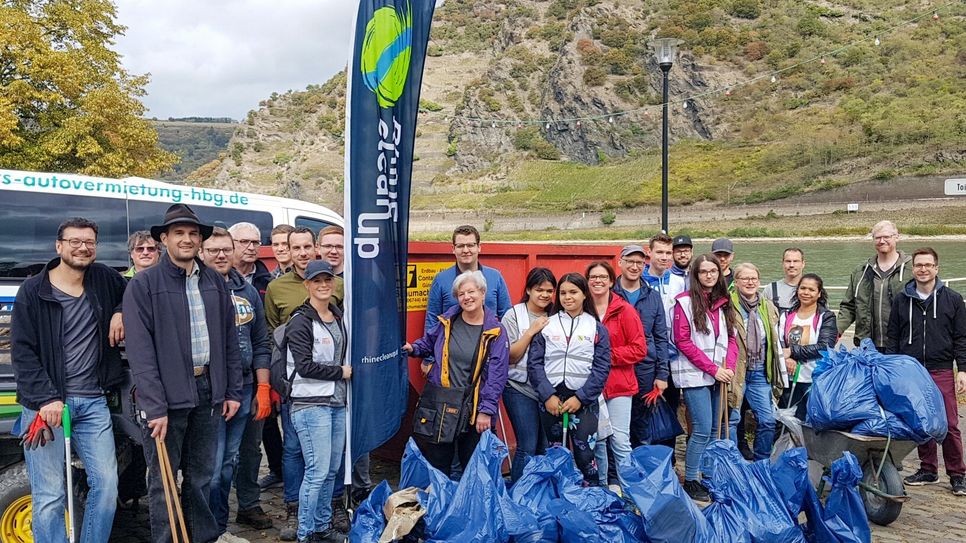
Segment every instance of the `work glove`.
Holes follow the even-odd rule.
[[[272,398],[271,400],[272,390],[270,384],[266,383],[258,383],[255,398],[255,402],[254,407],[255,411],[254,420],[262,420],[268,417],[272,411]]]
[[[645,406],[652,406],[656,404],[657,400],[662,394],[661,390],[655,387],[648,393],[642,396]]]
[[[278,392],[271,388],[270,392],[271,404],[276,411],[279,411],[282,401],[281,397]]]
[[[35,449],[53,441],[54,437],[51,429],[49,426],[38,413],[34,418],[28,429],[23,435],[20,442],[20,446],[30,449]]]

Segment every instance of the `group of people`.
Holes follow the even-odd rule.
[[[689,236],[654,235],[646,246],[628,244],[618,253],[616,271],[609,260],[591,262],[584,271],[557,275],[543,266],[529,270],[522,299],[511,306],[505,282],[498,270],[480,264],[480,234],[473,226],[459,226],[452,235],[455,266],[438,274],[431,285],[424,336],[403,348],[421,359],[426,382],[413,420],[413,434],[422,453],[434,467],[453,477],[465,467],[482,433],[497,424],[501,399],[517,441],[511,464],[511,483],[519,479],[531,457],[543,454],[549,445],[565,443],[570,449],[587,485],[621,486],[617,465],[639,444],[675,445],[675,439],[655,442],[649,438],[648,412],[660,396],[676,412],[683,403],[689,420],[684,465],[684,490],[697,502],[711,499],[700,478],[701,457],[712,438],[732,439],[748,461],[769,458],[776,441],[775,405],[791,409],[804,421],[813,372],[822,352],[834,348],[844,332],[855,322],[854,343],[870,337],[882,352],[907,354],[926,366],[945,399],[949,430],[942,447],[953,495],[966,495],[956,394],[966,392],[966,372],[955,373],[954,365],[966,360],[966,307],[961,296],[938,280],[939,256],[929,247],[907,254],[897,250],[898,230],[891,221],[882,221],[871,229],[877,254],[855,269],[837,314],[830,309],[822,277],[807,272],[805,251],[791,246],[782,253],[783,277],[765,285],[754,263],[735,263],[734,242],[725,238],[714,240],[709,253],[695,255]],[[936,442],[919,447],[920,469],[905,479],[910,485],[938,482]]]
[[[927,247],[908,255],[897,250],[898,230],[885,220],[871,230],[877,254],[855,270],[837,315],[829,309],[822,278],[806,271],[805,252],[792,246],[782,253],[784,277],[765,286],[754,263],[734,264],[735,246],[729,239],[714,240],[709,253],[695,255],[689,236],[654,235],[646,246],[626,245],[613,261],[601,260],[559,277],[543,266],[529,270],[522,299],[513,306],[502,273],[480,263],[481,236],[473,226],[459,226],[451,236],[456,263],[436,276],[430,289],[424,336],[402,348],[423,361],[424,386],[416,410],[411,432],[430,464],[456,478],[465,467],[482,433],[497,426],[502,402],[518,441],[509,477],[516,482],[531,458],[566,440],[587,485],[621,485],[617,466],[638,444],[674,445],[674,440],[652,443],[646,416],[655,401],[666,401],[673,410],[686,404],[689,426],[684,465],[685,491],[698,502],[710,499],[700,475],[701,458],[712,437],[733,438],[748,459],[768,458],[775,440],[774,401],[803,417],[815,363],[854,321],[856,342],[868,336],[883,352],[908,354],[926,366],[945,398],[950,430],[941,446],[954,495],[966,495],[955,393],[966,393],[966,373],[955,374],[954,364],[966,359],[966,309],[961,296],[938,280],[939,256]],[[259,503],[260,490],[282,481],[287,517],[279,537],[286,541],[343,541],[349,526],[343,500],[343,469],[350,469],[353,493],[363,497],[371,487],[367,455],[348,467],[344,462],[347,381],[352,377],[342,316],[344,240],[342,228],[275,227],[270,234],[278,268],[271,272],[258,258],[262,236],[255,224],[239,223],[225,229],[203,223],[187,205],[171,205],[160,224],[129,238],[132,267],[123,274],[96,262],[98,225],[81,217],[66,220],[57,231],[55,258],[20,287],[13,309],[11,347],[23,426],[46,423],[60,437],[63,409],[70,408],[75,449],[86,469],[90,489],[80,531],[82,542],[108,541],[116,508],[118,479],[108,395],[124,381],[120,347],[125,346],[134,385],[134,401],[142,428],[153,541],[171,540],[158,446],[166,448],[171,470],[182,474],[181,503],[192,542],[243,542],[227,531],[229,491],[235,485],[238,502],[237,522],[262,530],[273,525]],[[37,541],[65,541],[64,443],[57,439],[43,447],[24,448],[33,497],[33,532]],[[921,468],[905,482],[923,484],[938,482],[937,443],[920,446]],[[269,382],[273,358],[284,361],[288,390],[282,398]],[[258,481],[263,446],[270,472]],[[752,444],[744,422],[755,418]]]
[[[341,493],[345,428],[346,383],[352,371],[345,359],[346,335],[341,312],[344,239],[341,227],[325,227],[317,235],[307,227],[277,226],[271,232],[272,248],[279,266],[273,273],[258,259],[262,233],[252,223],[237,223],[227,229],[204,224],[187,205],[171,205],[160,224],[130,236],[128,248],[133,266],[122,274],[96,261],[98,225],[84,218],[70,218],[60,225],[55,242],[57,256],[19,288],[12,315],[11,351],[23,426],[46,425],[55,439],[42,447],[24,447],[33,500],[32,528],[35,541],[66,541],[63,411],[69,409],[74,449],[83,462],[89,487],[82,525],[73,526],[83,543],[108,541],[118,500],[118,472],[109,401],[125,380],[120,349],[125,348],[131,373],[134,405],[142,430],[143,461],[132,477],[144,479],[145,463],[152,540],[161,543],[173,539],[158,447],[164,447],[173,474],[181,473],[180,503],[191,542],[242,543],[246,540],[227,532],[230,488],[235,485],[238,504],[236,522],[258,529],[272,528],[272,521],[260,506],[260,488],[274,483],[258,479],[263,436],[272,476],[283,478],[287,517],[279,536],[286,541],[344,541],[349,524],[344,505],[332,493]],[[283,399],[270,386],[270,365],[275,348],[286,361],[290,391]],[[367,457],[354,465],[353,478],[357,492],[369,492]]]

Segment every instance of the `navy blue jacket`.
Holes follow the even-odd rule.
[[[235,317],[243,376],[243,383],[247,385],[253,383],[253,371],[257,369],[270,369],[271,347],[265,317],[264,307],[258,291],[252,284],[247,283],[243,277],[235,269],[231,269],[226,284],[232,298],[232,302],[235,308]]]
[[[591,372],[585,383],[575,394],[583,405],[593,404],[602,393],[610,372],[611,362],[611,347],[608,329],[601,323],[597,322],[597,335],[592,363]],[[546,348],[546,341],[543,334],[537,334],[531,342],[528,353],[527,369],[529,381],[543,403],[556,393],[555,387],[551,384],[546,375],[544,364]]]
[[[667,328],[662,300],[660,294],[642,282],[639,298],[634,305],[642,322],[647,342],[647,353],[643,362],[634,366],[640,394],[648,393],[653,387],[653,380],[661,380],[667,382],[669,378],[669,332]],[[629,293],[621,286],[620,277],[618,277],[612,290],[616,294],[627,300]]]
[[[11,356],[17,389],[17,401],[23,406],[36,411],[49,402],[66,400],[64,350],[61,342],[63,309],[60,303],[54,299],[48,272],[60,264],[60,258],[55,258],[44,267],[41,273],[25,280],[18,290],[13,308],[11,324]],[[96,371],[100,387],[106,390],[121,384],[124,379],[120,349],[109,346],[108,337],[111,317],[120,309],[126,282],[118,272],[102,264],[93,263],[84,271],[84,295],[92,305],[97,322],[100,350]]]
[[[149,420],[168,415],[168,410],[198,407],[197,391],[192,366],[190,324],[187,296],[185,289],[186,271],[176,266],[165,253],[157,265],[136,274],[129,283],[122,300],[127,352],[135,386],[137,406]],[[196,265],[200,268],[199,289],[203,299],[208,329],[210,352],[209,374],[211,383],[211,407],[216,407],[226,400],[241,401],[242,372],[234,309],[223,276],[196,259]]]

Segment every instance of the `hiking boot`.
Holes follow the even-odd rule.
[[[344,543],[347,539],[345,534],[334,529],[330,528],[322,532],[315,532],[309,539],[310,542],[315,543]]]
[[[957,496],[966,496],[966,477],[961,475],[959,476],[950,476],[950,482],[953,494]]]
[[[269,473],[262,477],[258,480],[258,484],[261,490],[265,490],[276,487],[281,486],[283,482],[283,480],[281,476],[273,472],[269,472]]]
[[[272,527],[272,521],[259,505],[255,507],[247,510],[239,510],[237,513],[235,522],[244,525],[260,530],[268,529]]]
[[[938,482],[938,474],[919,469],[915,474],[904,478],[904,483],[911,486],[921,486],[929,484],[934,484]]]
[[[335,499],[331,502],[332,512],[332,517],[330,530],[335,530],[344,533],[348,533],[351,528],[351,524],[348,513],[344,503],[343,496]]]
[[[686,480],[683,486],[684,490],[693,501],[702,502],[710,502],[711,500],[708,491],[700,481]]]
[[[279,538],[283,541],[297,541],[298,525],[298,502],[286,504],[286,518],[284,527],[280,531]]]

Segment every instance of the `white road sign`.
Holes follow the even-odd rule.
[[[954,178],[945,180],[945,195],[956,196],[966,196],[966,178]]]

